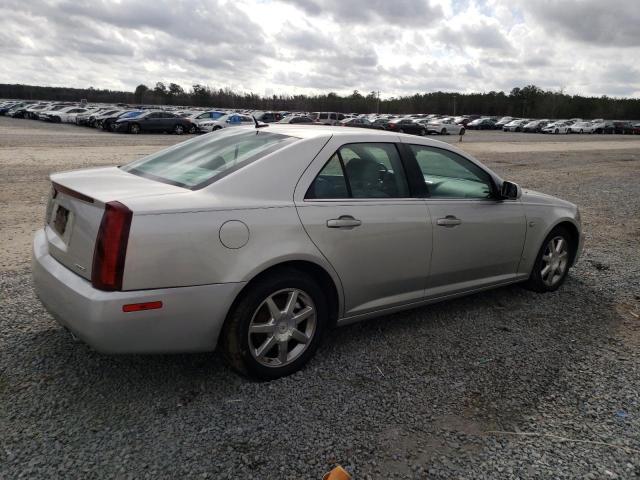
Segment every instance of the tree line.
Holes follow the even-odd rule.
[[[64,101],[77,101],[84,99],[92,103],[122,103],[130,105],[168,105],[288,111],[334,111],[348,113],[428,113],[461,115],[466,114],[479,114],[491,116],[509,115],[520,117],[543,118],[571,118],[640,119],[640,98],[588,97],[544,90],[534,85],[513,88],[509,93],[492,91],[485,93],[432,92],[381,99],[375,91],[364,94],[356,90],[349,95],[340,95],[334,92],[314,95],[283,95],[261,96],[254,93],[240,93],[227,88],[214,88],[196,83],[188,91],[178,84],[158,82],[155,86],[138,85],[134,92],[89,88],[84,89],[13,84],[0,84],[0,98]]]

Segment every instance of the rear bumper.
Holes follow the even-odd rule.
[[[189,287],[117,292],[107,292],[94,289],[91,283],[65,267],[49,255],[44,230],[39,230],[34,237],[32,265],[35,290],[43,304],[59,324],[67,328],[80,339],[97,350],[106,353],[160,353],[210,351],[215,349],[220,331],[229,309],[244,283],[215,284]],[[123,313],[122,307],[126,304],[147,302],[163,301],[162,309]]]

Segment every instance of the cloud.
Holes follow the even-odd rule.
[[[475,48],[485,50],[507,51],[512,49],[508,39],[502,32],[495,22],[492,23],[483,21],[482,22],[463,26],[456,29],[449,27],[442,27],[434,38],[441,41],[450,47],[463,49],[464,48]]]
[[[0,82],[134,90],[136,84],[177,83],[187,88],[196,83],[259,93],[367,92],[381,89],[383,98],[433,90],[472,91],[506,90],[532,83],[544,88],[591,95],[640,95],[640,74],[634,60],[640,56],[640,9],[636,0],[579,1],[483,0],[92,0],[3,0],[0,4],[0,56],[4,68],[0,69]]]
[[[334,21],[340,24],[364,24],[377,26],[383,32],[386,25],[390,24],[404,26],[426,26],[437,21],[443,17],[443,10],[439,5],[433,5],[429,0],[279,0],[300,8],[309,15],[314,17],[331,16]]]
[[[640,46],[640,3],[636,0],[564,0],[560,1],[552,0],[539,0],[534,2],[530,1],[523,1],[520,8],[548,27],[550,34],[564,37],[595,46],[604,46],[626,48]]]

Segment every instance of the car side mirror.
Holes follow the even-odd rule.
[[[521,194],[521,190],[519,186],[515,183],[507,181],[504,181],[501,187],[501,198],[504,199],[514,200],[520,198]]]

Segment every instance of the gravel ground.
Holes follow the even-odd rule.
[[[335,464],[342,464],[358,478],[473,479],[557,478],[628,479],[640,477],[640,254],[640,145],[636,138],[612,136],[552,136],[472,132],[460,144],[502,175],[520,184],[574,201],[581,207],[587,238],[585,254],[558,293],[538,295],[514,286],[334,330],[307,369],[287,378],[267,383],[254,383],[229,372],[216,354],[157,356],[104,356],[72,341],[43,309],[33,294],[28,264],[31,234],[41,225],[49,171],[92,165],[116,164],[179,141],[180,137],[110,135],[74,127],[0,118],[0,243],[0,478],[109,478],[318,479]]]

